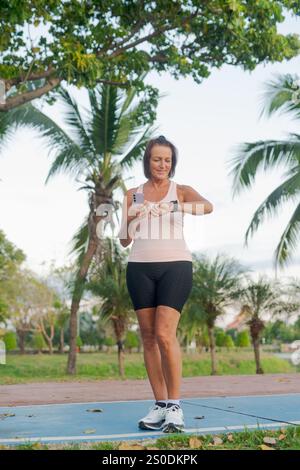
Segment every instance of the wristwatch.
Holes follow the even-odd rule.
[[[174,201],[169,201],[173,203],[173,210],[172,208],[171,212],[175,212],[178,211],[178,200],[172,200]]]

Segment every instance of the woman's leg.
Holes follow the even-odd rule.
[[[156,309],[156,321],[155,325],[156,329],[156,336],[161,355],[162,367],[168,391],[168,399],[180,399],[180,391],[182,371],[182,362],[180,345],[176,336],[176,331],[180,316],[180,312],[173,308],[163,305],[159,305]]]
[[[159,349],[155,335],[155,323],[156,307],[149,308],[144,308],[136,311],[137,316],[139,323],[142,340],[143,341],[145,366],[148,374],[149,379],[156,401],[163,400],[167,400],[168,396],[168,393],[162,369],[161,356],[160,349]]]

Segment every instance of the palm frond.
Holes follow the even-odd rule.
[[[266,83],[265,88],[260,101],[263,102],[259,118],[263,117],[263,115],[270,116],[279,110],[281,113],[290,114],[295,118],[299,117],[300,107],[299,103],[295,102],[293,99],[297,89],[294,84],[298,82],[300,78],[296,75],[286,74],[282,74],[276,73],[274,79]]]
[[[76,258],[76,263],[78,266],[81,262],[83,256],[87,249],[88,241],[89,237],[88,228],[88,216],[87,216],[84,221],[75,233],[72,238],[70,244],[71,244],[71,248],[69,252],[69,256],[71,254],[75,254],[77,259]]]
[[[86,158],[91,157],[91,163],[94,163],[92,155],[94,154],[93,142],[91,141],[87,131],[86,125],[80,112],[78,104],[74,99],[66,88],[60,87],[57,92],[57,94],[60,98],[60,102],[64,107],[64,121],[71,131],[75,138],[74,139],[86,154]]]
[[[148,126],[139,137],[138,142],[135,142],[134,144],[127,152],[121,160],[120,163],[121,166],[129,170],[135,162],[142,158],[144,150],[148,141],[158,129],[158,125],[157,127]]]
[[[88,130],[90,138],[93,142],[95,149],[96,155],[104,155],[107,153],[111,152],[117,127],[118,116],[117,111],[117,105],[119,98],[117,87],[109,85],[102,85],[100,84],[94,89],[88,91],[90,101],[91,117]]]
[[[269,215],[270,217],[276,215],[277,212],[280,206],[293,198],[298,196],[300,191],[300,164],[291,170],[292,176],[284,182],[273,191],[270,194],[262,203],[255,212],[249,225],[246,231],[245,238],[245,247],[248,242],[248,238],[253,235],[258,228],[264,221],[266,216]]]
[[[250,188],[253,183],[258,170],[261,168],[266,171],[268,168],[277,167],[281,164],[291,167],[293,165],[300,162],[300,139],[294,139],[291,141],[281,141],[273,140],[239,144],[235,153],[236,154],[229,163],[230,170],[229,172],[229,176],[233,176],[233,182],[232,186],[233,192],[233,197],[241,192],[242,189],[246,188]]]
[[[281,237],[278,245],[275,251],[274,264],[275,270],[277,266],[283,267],[286,263],[292,259],[292,256],[295,251],[297,247],[300,228],[300,204],[298,204]]]

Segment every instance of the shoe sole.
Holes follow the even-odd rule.
[[[152,423],[154,424],[147,423],[143,421],[138,422],[139,428],[144,430],[147,429],[156,430],[160,430],[162,428],[165,421],[165,420],[160,421],[162,422],[156,423]]]
[[[184,432],[184,425],[176,425],[173,423],[167,423],[163,428],[163,432],[167,433],[171,433]]]

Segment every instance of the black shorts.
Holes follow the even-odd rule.
[[[189,295],[192,288],[193,270],[192,261],[184,260],[179,261],[155,262],[135,262],[131,261],[127,263],[126,272],[126,281],[128,290],[135,310],[150,307],[155,307],[159,305],[164,305],[177,309],[180,313]]]

